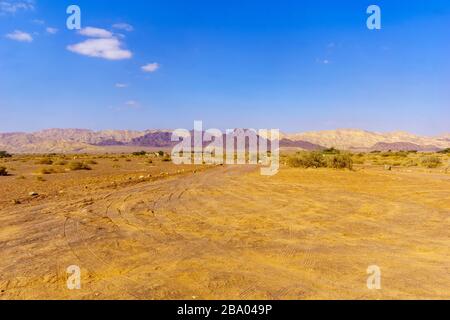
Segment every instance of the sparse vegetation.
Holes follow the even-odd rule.
[[[36,164],[47,165],[51,165],[53,164],[53,160],[52,160],[49,158],[44,158],[42,159],[41,159],[37,161],[36,160]]]
[[[137,152],[133,152],[132,155],[135,156],[143,156],[147,155],[147,152],[145,151],[141,151]]]
[[[327,167],[337,169],[347,169],[352,170],[353,168],[353,161],[351,155],[347,153],[339,153],[327,158]]]
[[[88,170],[92,170],[92,168],[87,164],[83,162],[74,161],[70,163],[69,164],[69,169],[72,171]]]
[[[322,151],[323,154],[339,154],[341,153],[340,150],[338,150],[333,147],[331,148],[329,148]]]
[[[42,168],[38,170],[37,173],[41,175],[46,175],[55,173],[55,170],[52,168]]]
[[[0,176],[7,176],[8,174],[7,168],[3,167],[0,167]]]
[[[440,151],[437,153],[444,154],[450,154],[450,148],[446,148],[446,149]]]
[[[13,156],[5,151],[0,151],[0,158],[9,158]]]
[[[68,164],[68,161],[64,160],[60,160],[56,162],[54,162],[54,165],[64,166]]]
[[[326,166],[326,162],[324,157],[322,153],[320,152],[301,152],[299,153],[298,153],[294,156],[289,157],[288,161],[289,165],[293,167],[314,168],[319,168],[324,167]]]
[[[442,165],[442,161],[439,157],[435,156],[429,156],[422,158],[421,163],[424,167],[429,168],[436,168]]]

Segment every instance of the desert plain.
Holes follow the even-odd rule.
[[[441,164],[429,167],[420,165],[421,153],[353,154],[353,169],[307,168],[289,166],[288,155],[282,155],[280,173],[271,177],[261,176],[258,166],[212,165],[197,166],[175,165],[163,156],[149,153],[144,155],[121,154],[49,155],[16,155],[0,160],[0,166],[6,168],[8,175],[0,177],[0,299],[321,299],[450,299],[450,179],[448,155],[427,155],[440,158]],[[381,271],[381,290],[370,290],[367,286],[367,267],[377,265]],[[67,286],[67,268],[74,265],[81,269],[81,289],[71,291]]]

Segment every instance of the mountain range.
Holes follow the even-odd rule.
[[[13,153],[78,153],[103,152],[144,148],[159,148],[163,149],[173,147],[176,143],[171,141],[171,130],[147,130],[143,131],[117,130],[94,131],[85,129],[49,129],[31,133],[18,132],[14,133],[0,133],[0,149]],[[280,148],[315,150],[333,147],[338,149],[354,151],[373,151],[402,150],[435,151],[450,147],[450,134],[434,137],[416,135],[406,132],[380,133],[354,129],[340,129],[336,130],[304,132],[290,134],[282,133],[280,139]]]

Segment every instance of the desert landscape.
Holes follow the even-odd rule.
[[[450,300],[450,93],[448,82],[450,71],[450,2],[441,0],[417,1],[212,1],[98,1],[0,0],[0,300],[146,300],[142,307],[177,319],[244,316],[276,318],[283,312],[302,316],[308,304],[302,300]],[[121,310],[126,318],[130,309],[114,302],[115,309],[101,306],[101,312]],[[338,315],[334,306],[322,308],[313,303],[309,307]],[[351,302],[344,314],[359,314]]]
[[[272,177],[261,176],[257,166],[213,165],[194,166],[173,164],[166,152],[67,154],[3,154],[0,162],[4,175],[0,177],[0,251],[0,299],[338,299],[449,299],[450,267],[450,178],[448,149],[433,153],[406,151],[341,152],[334,148],[312,151],[288,149],[282,152],[280,173]],[[380,266],[382,273],[382,290],[368,290],[366,269],[371,265]],[[81,289],[76,291],[67,289],[67,267],[72,265],[81,267]]]

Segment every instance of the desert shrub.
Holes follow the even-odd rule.
[[[403,162],[402,166],[409,167],[413,167],[418,166],[418,164],[415,160],[411,159],[406,160],[408,161]]]
[[[36,172],[39,174],[44,175],[52,174],[55,173],[55,170],[51,168],[42,168]]]
[[[171,162],[172,160],[170,156],[169,155],[165,155],[162,161],[165,162]]]
[[[54,165],[58,165],[63,166],[68,164],[68,161],[64,160],[61,160],[54,162]]]
[[[0,176],[7,176],[8,174],[7,168],[3,167],[0,167]]]
[[[292,167],[315,168],[319,168],[324,167],[326,166],[326,162],[324,157],[322,153],[318,152],[302,152],[288,158],[288,164]]]
[[[428,168],[436,168],[442,165],[442,161],[439,157],[433,156],[429,156],[422,158],[421,163],[424,166]]]
[[[86,170],[91,170],[91,167],[85,163],[76,161],[72,161],[74,162],[69,163],[69,169],[73,171]]]
[[[325,154],[340,154],[340,150],[338,150],[333,147],[332,148],[328,148],[323,150],[322,152]]]
[[[143,156],[147,155],[147,152],[145,151],[141,151],[137,152],[133,152],[132,155],[135,156]]]
[[[36,160],[36,164],[48,165],[52,165],[53,164],[53,160],[52,160],[49,158],[43,158],[45,159],[41,159],[37,161]]]
[[[118,160],[120,159],[115,158],[111,161],[116,162],[120,161]]]
[[[346,153],[341,153],[343,154],[336,154],[327,158],[327,167],[337,169],[347,169],[352,170],[353,168],[353,160],[350,154]]]
[[[450,148],[446,148],[446,149],[440,151],[437,153],[446,154],[450,154]]]
[[[165,151],[158,151],[158,155],[162,157],[162,155],[163,157],[165,153],[163,152]]]
[[[153,164],[153,160],[151,159],[150,159],[146,161],[148,165],[149,164]]]
[[[37,181],[42,182],[47,181],[41,176],[37,176],[36,179]]]
[[[89,160],[85,161],[86,164],[91,165],[96,165],[99,163],[97,161],[93,160]]]
[[[403,157],[401,158],[408,157],[408,152],[406,151],[399,151],[392,154],[397,157]]]
[[[0,151],[0,158],[9,158],[13,156],[5,151]]]
[[[124,160],[127,162],[131,162],[131,159],[126,158],[128,159]]]
[[[115,169],[121,168],[121,166],[117,164],[114,164],[112,167]]]

